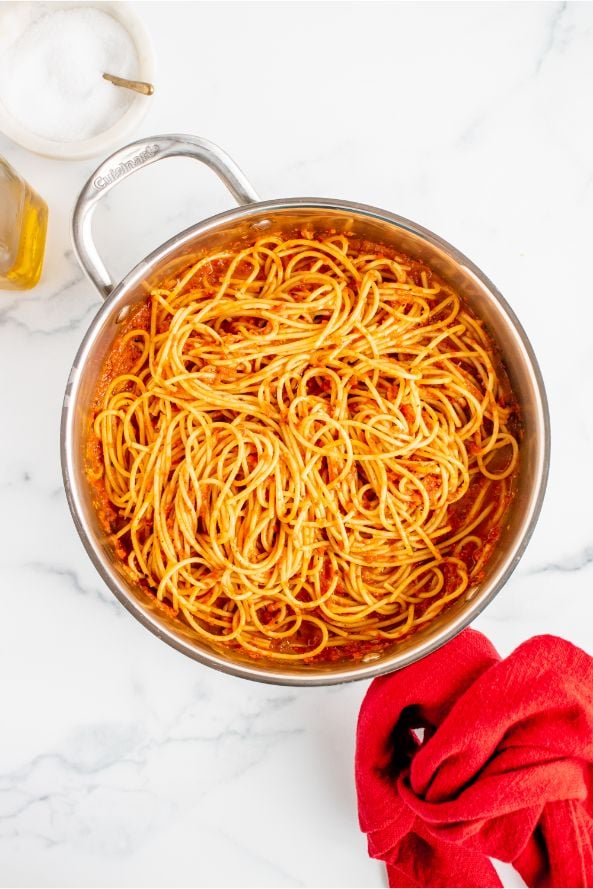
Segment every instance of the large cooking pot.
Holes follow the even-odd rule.
[[[285,685],[321,685],[371,677],[404,667],[439,647],[472,621],[496,595],[515,568],[527,544],[539,514],[547,479],[549,459],[549,418],[543,382],[532,348],[514,313],[487,277],[465,256],[431,232],[410,221],[383,210],[361,204],[317,198],[294,198],[261,202],[241,171],[219,147],[194,136],[166,135],[138,141],[114,153],[93,173],[81,192],[73,216],[73,241],[80,263],[104,299],[79,348],[66,388],[61,425],[61,455],[66,494],[78,533],[98,572],[121,603],[156,636],[195,660],[240,677]],[[425,262],[456,289],[484,322],[498,347],[520,406],[524,424],[517,492],[507,522],[481,582],[427,626],[379,656],[374,654],[365,661],[287,666],[249,658],[237,651],[218,652],[191,634],[182,623],[166,616],[123,572],[94,511],[85,474],[84,455],[89,405],[99,371],[129,307],[146,298],[146,285],[157,282],[164,266],[185,265],[192,254],[222,247],[241,238],[254,239],[263,232],[282,232],[304,222],[324,230],[331,228],[387,244]],[[207,164],[226,185],[240,206],[201,222],[180,233],[146,257],[116,286],[111,280],[94,246],[91,231],[92,214],[100,199],[120,181],[150,163],[171,156],[187,156]]]

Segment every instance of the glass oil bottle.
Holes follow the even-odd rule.
[[[41,275],[45,246],[48,213],[47,205],[37,194],[0,155],[0,290],[25,290],[34,287]]]

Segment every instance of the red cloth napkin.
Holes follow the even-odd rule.
[[[529,886],[593,887],[593,659],[570,643],[552,636],[532,637],[503,661],[484,635],[468,629],[439,650],[399,672],[374,680],[364,698],[357,725],[356,778],[361,829],[368,834],[369,855],[386,861],[390,887],[498,887],[502,885],[488,857],[512,863]],[[418,737],[417,728],[425,729],[422,742]]]

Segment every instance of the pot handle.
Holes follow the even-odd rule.
[[[72,235],[75,252],[82,267],[103,298],[107,298],[115,286],[97,251],[92,235],[91,221],[94,211],[101,198],[118,183],[145,166],[167,157],[184,156],[199,160],[216,173],[240,205],[257,202],[258,196],[242,172],[230,157],[215,144],[196,136],[172,134],[138,140],[116,151],[97,168],[85,184],[75,205],[72,222]]]

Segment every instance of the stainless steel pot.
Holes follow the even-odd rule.
[[[496,595],[514,570],[526,546],[539,514],[547,479],[549,460],[549,417],[542,378],[529,341],[512,310],[486,276],[461,253],[427,229],[394,214],[362,204],[314,198],[282,199],[262,202],[232,160],[219,147],[194,136],[169,135],[140,140],[114,153],[99,167],[84,186],[73,213],[73,241],[80,263],[104,300],[80,346],[67,385],[62,414],[61,451],[64,485],[76,528],[95,567],[120,602],[156,636],[201,663],[244,678],[285,685],[323,685],[371,677],[406,666],[436,649],[470,623]],[[325,230],[329,227],[390,245],[429,264],[458,291],[487,326],[500,351],[522,412],[524,427],[517,494],[498,545],[488,565],[486,578],[427,627],[377,658],[365,662],[285,666],[253,660],[234,651],[217,651],[195,638],[181,622],[170,619],[154,608],[152,601],[125,576],[98,521],[91,500],[85,475],[84,450],[89,405],[99,371],[129,307],[145,298],[147,282],[157,281],[164,265],[186,264],[190,255],[270,231],[284,231],[306,221]],[[122,180],[148,164],[172,156],[188,156],[207,164],[225,183],[240,207],[202,221],[166,242],[144,259],[117,285],[113,283],[94,246],[91,231],[92,214],[101,197]]]

